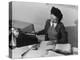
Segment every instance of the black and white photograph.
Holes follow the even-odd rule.
[[[74,55],[78,55],[78,6],[76,5],[57,4],[51,3],[46,3],[32,2],[13,1],[9,2],[9,58],[14,59],[19,59],[32,58],[49,57],[67,56]]]

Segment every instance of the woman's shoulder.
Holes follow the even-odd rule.
[[[64,24],[61,22],[58,24],[59,29],[60,28],[65,28]]]

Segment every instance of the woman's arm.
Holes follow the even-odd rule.
[[[44,35],[45,33],[45,29],[42,30],[35,33],[38,35]]]

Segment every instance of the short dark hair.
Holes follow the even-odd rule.
[[[52,7],[51,10],[51,14],[55,15],[58,19],[58,22],[60,22],[63,17],[62,13],[58,8]]]

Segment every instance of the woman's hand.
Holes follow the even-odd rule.
[[[52,45],[57,43],[57,40],[49,40],[51,41],[46,44],[48,45]]]

